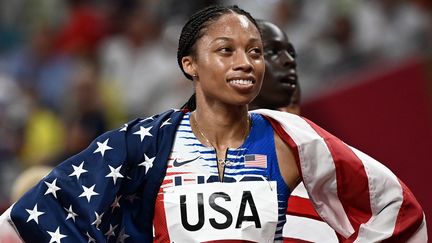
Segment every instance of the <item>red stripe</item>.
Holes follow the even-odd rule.
[[[294,141],[285,131],[280,124],[280,123],[270,117],[264,116],[270,123],[276,132],[292,151],[297,165],[300,176],[302,179],[302,173],[300,165],[299,153],[298,150],[297,145]]]
[[[382,242],[406,242],[418,229],[421,225],[423,221],[423,211],[420,205],[410,190],[406,186],[403,182],[399,180],[401,186],[403,191],[403,201],[397,217],[396,223],[392,238]]]
[[[319,215],[318,215],[309,199],[296,196],[290,196],[288,203],[287,214],[297,216],[314,219],[316,220],[323,221]]]
[[[349,239],[356,239],[360,225],[367,222],[371,218],[372,214],[368,182],[368,178],[362,161],[357,157],[351,149],[337,138],[307,119],[305,120],[324,140],[332,156],[335,165],[338,196],[350,221],[350,222],[356,232]],[[354,174],[356,178],[352,178]]]

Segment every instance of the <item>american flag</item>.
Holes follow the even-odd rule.
[[[258,154],[248,154],[244,156],[244,166],[247,167],[254,167],[267,168],[267,157],[266,155]]]
[[[154,198],[160,186],[156,183],[150,183],[146,181],[158,182],[160,171],[166,170],[166,165],[177,124],[182,116],[182,112],[170,111],[160,115],[145,119],[137,119],[118,129],[105,133],[92,142],[87,149],[63,162],[12,206],[10,217],[24,242],[55,242],[59,243],[80,242],[152,242],[152,216],[154,212]]]
[[[154,210],[154,202],[163,178],[177,125],[184,113],[171,111],[147,120],[136,120],[119,129],[106,133],[95,140],[87,149],[65,161],[14,204],[10,214],[13,224],[24,241],[29,242],[153,242],[152,229]],[[292,150],[306,189],[320,217],[324,220],[348,242],[358,241],[365,242],[379,242],[387,240],[394,242],[427,242],[426,224],[423,210],[409,189],[389,170],[372,158],[349,146],[308,120],[291,114],[267,110],[255,111],[266,116],[279,136]],[[261,159],[254,155],[244,159],[258,165]]]
[[[395,242],[424,243],[428,242],[426,224],[424,213],[420,205],[409,189],[386,167],[371,157],[348,145],[312,122],[302,117],[288,113],[262,109],[254,111],[267,117],[276,132],[281,138],[292,150],[297,161],[298,168],[303,180],[304,185],[313,204],[319,216],[341,236],[342,242]],[[309,238],[308,242],[315,242]]]

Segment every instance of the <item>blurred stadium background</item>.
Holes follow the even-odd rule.
[[[192,92],[192,84],[184,78],[177,65],[176,58],[177,39],[186,17],[199,8],[213,3],[236,4],[251,12],[254,17],[275,22],[287,32],[297,51],[299,75],[302,92],[303,115],[331,132],[349,144],[360,149],[378,159],[391,169],[409,186],[424,208],[431,233],[432,225],[432,192],[429,178],[432,167],[432,6],[431,0],[251,0],[245,1],[141,0],[0,0],[0,208],[6,208],[17,196],[24,184],[19,176],[30,169],[37,174],[37,167],[45,172],[47,166],[54,166],[66,158],[86,147],[90,141],[107,129],[117,128],[131,118],[150,115],[183,104]]]

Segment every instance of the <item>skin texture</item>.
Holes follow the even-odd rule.
[[[226,149],[240,147],[249,131],[248,122],[248,104],[256,97],[260,90],[265,68],[262,43],[260,34],[256,26],[245,17],[234,13],[223,15],[208,25],[203,35],[196,43],[196,56],[187,56],[182,58],[182,64],[185,72],[194,77],[193,79],[196,93],[196,109],[191,118],[192,129],[199,140],[204,144],[215,148],[218,158],[225,159]],[[281,168],[283,177],[289,186],[293,189],[299,178],[294,158],[289,148],[279,138],[275,138],[277,154],[283,164]],[[252,84],[243,85],[230,83],[229,80],[243,79],[252,80]],[[221,167],[219,171],[224,171]],[[204,138],[201,133],[205,134]]]
[[[285,33],[277,26],[272,23],[265,21],[258,21],[261,30],[264,48],[264,53],[266,69],[261,91],[254,101],[250,104],[250,109],[264,108],[277,110],[290,111],[298,114],[299,112],[300,90],[299,89],[297,72],[296,68],[297,64],[295,59],[296,55],[295,50],[292,44]]]

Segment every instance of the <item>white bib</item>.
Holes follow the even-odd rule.
[[[192,185],[176,186],[164,189],[164,204],[165,208],[167,225],[171,242],[203,242],[217,240],[247,240],[255,242],[273,242],[278,220],[278,208],[276,182],[260,181],[251,181],[249,182],[225,183],[212,183]]]

